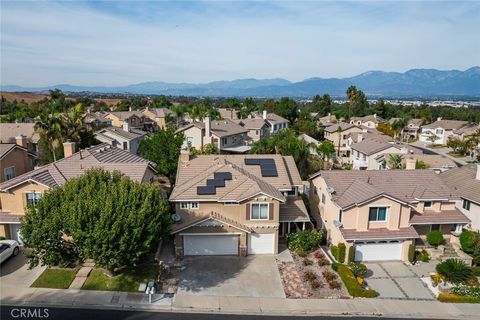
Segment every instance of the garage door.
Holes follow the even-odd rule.
[[[238,255],[238,245],[239,235],[184,235],[184,255]]]
[[[14,241],[15,240],[21,244],[23,243],[20,231],[20,224],[11,224],[10,227],[11,237]]]
[[[394,260],[400,260],[402,251],[402,242],[388,242],[390,243],[382,242],[375,243],[355,243],[355,261],[371,261]]]
[[[275,234],[248,234],[248,254],[274,254],[275,246]]]

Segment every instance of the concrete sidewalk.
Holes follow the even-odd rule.
[[[267,298],[233,297],[179,294],[172,298],[161,295],[154,295],[152,304],[148,304],[148,296],[141,293],[134,293],[67,289],[19,288],[0,286],[0,299],[2,304],[20,306],[42,306],[103,309],[144,310],[164,312],[224,313],[229,314],[292,315],[346,315],[383,316],[403,318],[467,319],[480,319],[480,305],[468,304],[449,304],[436,301],[413,301],[382,299],[331,299],[301,299]]]

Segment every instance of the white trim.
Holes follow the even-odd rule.
[[[270,203],[268,202],[253,202],[246,205],[250,205],[250,221],[267,221],[271,219],[269,219],[270,211]],[[264,218],[257,218],[259,219],[252,218],[253,210],[253,205],[263,205],[261,204],[266,204],[267,206],[267,218],[263,219]]]
[[[387,238],[378,238],[360,239],[352,238],[354,239],[346,238],[344,239],[347,241],[352,241],[354,242],[359,241],[363,242],[372,241],[381,241],[385,240],[389,241],[390,240],[407,239],[415,239],[419,237],[389,237]]]
[[[241,230],[247,233],[251,233],[250,231],[223,221],[215,218],[216,217],[207,216],[205,218],[195,222],[196,223],[191,224],[177,230],[171,232],[171,234],[175,234],[179,232],[195,226],[203,222],[207,221],[211,219],[215,220],[221,223],[229,226],[233,228]]]
[[[259,195],[262,195],[269,198],[275,199],[281,202],[285,202],[287,200],[283,199],[279,199],[270,195],[268,195],[262,192],[260,192],[256,194],[255,195],[244,198],[240,200],[237,201],[239,202],[243,202],[243,201],[255,198],[258,198]]]
[[[12,221],[6,222],[0,221],[0,224],[18,224],[18,225],[22,223],[19,222],[10,222]]]
[[[189,202],[190,209],[193,210],[198,210],[200,205],[199,202],[193,201],[193,202]],[[194,202],[196,204],[196,207],[193,206]]]
[[[183,201],[181,202],[180,203],[180,209],[189,209],[190,203],[191,202]],[[183,205],[186,205],[184,208]]]
[[[471,222],[463,222],[453,221],[450,221],[446,222],[423,222],[419,223],[413,222],[414,223],[409,222],[412,226],[415,225],[429,225],[436,224],[440,225],[453,224],[462,224],[466,225],[470,223]]]
[[[221,236],[228,235],[240,235],[243,233],[237,232],[226,232],[222,233],[179,233],[179,235],[194,235],[198,236],[209,235],[217,235]]]
[[[44,186],[50,189],[51,187],[42,183],[39,182],[33,179],[29,178],[28,179],[20,181],[20,182],[4,189],[0,189],[0,191],[6,191],[24,183],[26,183],[28,182]],[[14,178],[17,178],[22,176],[18,176]],[[8,180],[4,182],[5,184]]]
[[[387,222],[389,214],[389,210],[390,206],[382,206],[379,205],[375,206],[369,206],[368,219],[368,223],[383,223]],[[370,209],[373,208],[386,208],[385,213],[385,219],[383,220],[370,220]],[[378,217],[378,209],[377,211],[377,219]]]

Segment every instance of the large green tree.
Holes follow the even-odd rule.
[[[116,268],[135,265],[143,257],[155,249],[161,237],[168,235],[171,222],[168,203],[158,185],[136,183],[117,171],[110,172],[99,169],[92,169],[80,177],[68,181],[63,186],[52,189],[44,194],[36,205],[29,207],[25,216],[21,223],[21,230],[25,246],[31,249],[30,264],[34,266],[39,264],[68,266],[92,258],[97,265],[113,272]]]
[[[174,128],[168,127],[156,132],[142,141],[138,150],[139,155],[155,163],[155,169],[160,173],[168,176],[172,184],[175,180],[180,150],[184,140],[184,136],[183,133],[175,134]]]

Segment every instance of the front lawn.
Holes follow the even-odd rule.
[[[77,271],[73,269],[48,268],[39,276],[31,286],[32,287],[49,288],[64,289],[68,289],[70,285],[74,279]]]
[[[116,291],[122,291],[137,292],[140,284],[145,283],[150,279],[157,279],[158,265],[154,264],[143,264],[135,267],[125,269],[120,273],[112,277],[105,275],[105,270],[101,269],[96,269],[91,272],[83,286],[82,289],[87,290]]]

